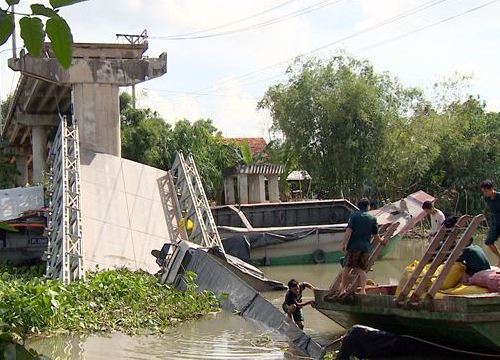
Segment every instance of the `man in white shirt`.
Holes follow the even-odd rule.
[[[422,206],[422,208],[426,213],[426,214],[430,216],[431,226],[431,230],[429,236],[429,241],[436,235],[445,219],[443,212],[438,209],[434,207],[433,203],[430,201],[425,201]]]

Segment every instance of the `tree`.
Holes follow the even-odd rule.
[[[174,160],[177,151],[182,150],[185,154],[192,153],[195,160],[208,197],[214,199],[218,199],[223,190],[223,170],[238,163],[237,148],[224,142],[221,134],[209,119],[201,119],[192,123],[186,119],[178,121],[173,128],[162,119],[157,112],[147,109],[132,109],[130,94],[122,93],[120,99],[122,134],[122,156],[129,159],[165,170],[169,169]]]
[[[195,160],[208,197],[218,201],[223,190],[223,171],[227,168],[234,166],[239,162],[238,150],[234,145],[226,143],[223,139],[222,134],[213,124],[212,120],[208,119],[200,119],[191,124],[187,119],[176,122],[173,132],[173,136],[176,149],[181,150],[186,153],[192,153]]]
[[[171,154],[175,151],[171,128],[158,114],[150,109],[133,109],[130,94],[123,92],[120,96],[121,124],[122,156],[128,159],[162,169],[167,169],[171,163]]]
[[[62,67],[67,69],[71,64],[73,39],[71,31],[66,21],[59,15],[59,8],[66,6],[85,1],[87,0],[49,0],[51,8],[39,3],[30,5],[31,10],[31,14],[27,14],[19,20],[20,34],[26,48],[30,54],[36,57],[40,57],[46,36],[51,40],[51,47],[55,55]],[[9,10],[0,9],[0,45],[4,44],[11,36],[15,28],[14,13]],[[19,4],[21,0],[5,0],[6,5],[10,6]],[[45,24],[42,19],[46,19]]]
[[[296,160],[286,159],[285,163],[298,163],[315,178],[316,189],[329,190],[331,195],[351,194],[355,196],[362,194],[374,175],[374,167],[384,152],[382,147],[390,129],[389,125],[399,116],[399,112],[410,103],[414,96],[413,91],[405,89],[394,79],[385,74],[376,74],[369,62],[357,60],[343,54],[325,62],[316,59],[298,60],[287,70],[288,82],[270,87],[257,107],[269,109],[273,118],[273,128],[284,136],[284,149],[290,149],[286,153]]]

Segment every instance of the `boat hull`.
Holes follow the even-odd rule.
[[[367,295],[363,296],[355,295],[353,300],[348,304],[336,302],[326,302],[323,298],[327,291],[316,291],[316,309],[346,329],[354,325],[359,324],[402,335],[408,335],[457,349],[485,353],[500,354],[500,295],[469,297],[447,297],[441,300],[432,300],[427,302],[424,308],[416,309],[399,308],[393,301],[393,295]]]

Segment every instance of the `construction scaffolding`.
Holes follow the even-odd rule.
[[[192,155],[190,154],[185,158],[182,152],[178,152],[171,169],[169,172],[173,189],[172,193],[177,195],[177,199],[176,203],[180,217],[180,221],[186,230],[187,239],[192,242],[207,248],[218,246],[221,252],[225,253],[206,195],[203,188],[202,182]]]
[[[50,200],[48,222],[48,229],[49,235],[46,276],[53,279],[58,279],[67,284],[75,280],[84,278],[84,254],[82,232],[80,190],[80,157],[78,127],[73,116],[60,116],[60,124],[49,157],[50,171],[49,175],[50,183],[49,188]]]

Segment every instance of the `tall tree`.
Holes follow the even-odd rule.
[[[327,61],[321,61],[316,59],[298,60],[287,71],[289,79],[286,83],[275,85],[268,89],[257,107],[269,109],[273,118],[273,127],[283,134],[285,144],[290,150],[289,154],[297,159],[298,163],[314,177],[317,188],[328,189],[334,197],[343,194],[361,195],[373,174],[373,168],[382,154],[382,147],[389,131],[389,124],[398,118],[400,110],[409,103],[413,93],[402,88],[398,82],[385,74],[377,74],[369,63],[342,54]]]

